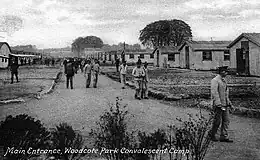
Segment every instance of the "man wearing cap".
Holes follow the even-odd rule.
[[[93,82],[93,87],[96,88],[97,88],[98,75],[99,75],[100,70],[99,61],[97,60],[95,60],[95,65],[94,63],[92,70],[93,68],[93,77],[94,75]]]
[[[219,127],[220,123],[221,124],[221,128],[220,139],[218,139],[222,142],[233,142],[232,140],[228,139],[228,135],[227,131],[229,123],[229,109],[232,109],[232,105],[230,100],[229,99],[229,92],[225,78],[227,74],[227,66],[223,66],[218,68],[218,75],[214,78],[211,81],[211,97],[213,105],[214,113],[215,113],[214,118],[212,129],[210,135],[212,137],[210,137],[212,141],[218,141],[215,136]]]
[[[144,70],[141,66],[141,63],[139,62],[137,62],[137,66],[133,69],[132,74],[134,77],[134,78],[136,85],[136,89],[135,98],[141,100],[141,91],[143,87],[142,86],[143,76],[144,78],[145,74]]]
[[[84,69],[84,76],[86,79],[86,88],[89,88],[91,81],[91,74],[92,66],[89,59],[88,61],[87,59],[86,64],[86,66],[85,64],[83,71]]]
[[[65,72],[67,78],[66,82],[67,90],[69,87],[69,83],[72,90],[73,88],[73,77],[75,73],[75,71],[74,60],[72,59],[70,59],[69,62],[66,63],[66,67]]]
[[[143,67],[145,74],[145,75],[143,79],[143,92],[142,92],[144,99],[148,99],[148,79],[149,81],[148,74],[148,70],[147,66],[148,68],[148,64],[146,61],[144,64],[144,69]]]
[[[17,83],[18,81],[19,83],[18,78],[18,67],[19,69],[18,61],[17,63],[14,57],[11,59],[10,65],[11,77],[11,84],[13,84],[14,74],[16,78]]]
[[[127,68],[126,61],[123,61],[123,62],[120,66],[119,70],[120,74],[120,78],[122,86],[122,89],[125,89],[126,80],[126,76]]]

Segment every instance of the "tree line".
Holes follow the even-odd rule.
[[[147,25],[140,31],[139,40],[141,44],[149,48],[154,48],[164,46],[178,46],[182,44],[183,42],[192,38],[192,31],[190,26],[185,22],[181,20],[173,19],[171,20],[161,20],[153,22]],[[88,36],[84,37],[79,37],[74,40],[72,44],[72,51],[77,55],[79,55],[86,48],[101,48],[106,51],[127,49],[136,50],[142,49],[140,44],[132,44],[134,45],[125,44],[121,42],[117,45],[113,45],[105,44],[103,43],[102,39],[96,36]]]

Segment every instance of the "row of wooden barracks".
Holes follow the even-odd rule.
[[[232,41],[194,41],[190,40],[185,42],[180,46],[176,47],[160,47],[153,50],[145,50],[135,51],[125,50],[125,60],[129,63],[133,63],[137,62],[139,56],[143,62],[151,63],[155,66],[160,67],[171,67],[191,69],[198,70],[213,70],[220,66],[226,66],[240,74],[256,76],[260,76],[260,33],[243,33],[234,40]],[[84,53],[88,57],[96,58],[108,61],[115,61],[116,58],[121,58],[122,51],[112,51],[108,52],[96,51],[88,51]]]
[[[201,70],[213,70],[220,66],[229,66],[230,69],[232,69],[241,74],[257,76],[260,76],[260,33],[243,33],[234,40],[232,41],[188,41],[184,42],[181,46],[175,47],[160,47],[153,50],[125,50],[125,60],[129,63],[133,63],[137,62],[139,56],[143,62],[147,62],[155,66],[160,67],[174,67],[190,69]],[[84,58],[96,58],[108,62],[115,62],[115,58],[121,58],[122,51],[113,51],[105,52],[100,49],[86,49],[81,57]],[[0,67],[8,65],[8,61],[9,55],[14,55],[11,50],[8,44],[5,42],[0,44]],[[17,54],[21,58],[25,58],[24,56]]]
[[[13,50],[11,48],[7,42],[0,42],[0,68],[7,68],[9,64],[11,58],[14,57],[15,57],[15,61],[20,65],[22,61],[26,62],[27,63],[35,58],[39,58],[41,57],[41,53],[33,52],[27,52],[23,51]]]

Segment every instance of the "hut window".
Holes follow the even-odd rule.
[[[150,59],[153,59],[154,58],[154,54],[150,54]]]
[[[4,62],[4,58],[2,58],[2,62]]]
[[[175,54],[168,54],[168,61],[175,61]]]
[[[140,58],[143,59],[144,59],[144,54],[140,54]]]
[[[230,61],[230,51],[228,50],[229,51],[224,51],[224,61]]]
[[[7,62],[7,58],[5,58],[5,62]]]
[[[212,61],[212,51],[203,51],[202,56],[202,60],[205,61]]]
[[[134,54],[129,54],[129,59],[134,59]]]

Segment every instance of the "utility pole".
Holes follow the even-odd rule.
[[[122,61],[122,62],[125,61],[125,43],[124,41],[123,47],[123,51],[121,55]]]

